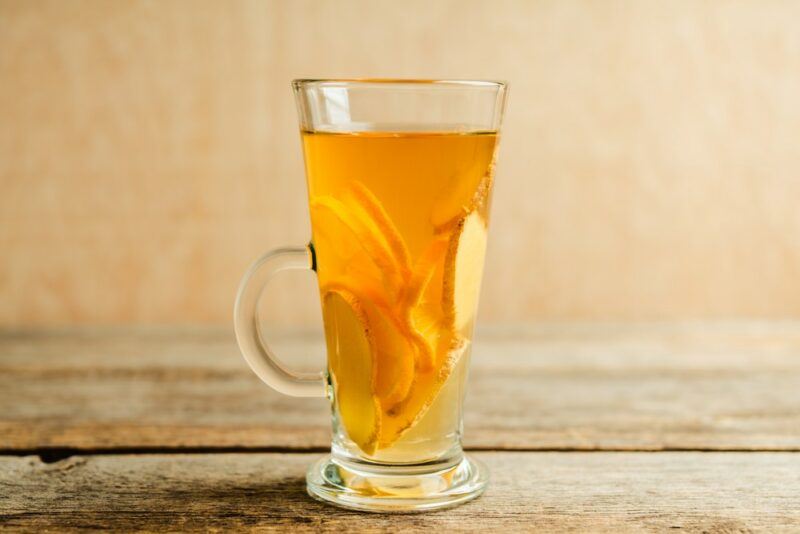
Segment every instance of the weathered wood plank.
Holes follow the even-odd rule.
[[[466,446],[481,449],[683,449],[800,450],[800,323],[758,323],[627,325],[570,325],[496,329],[481,332],[475,345],[466,412]],[[287,398],[262,385],[242,362],[229,331],[202,329],[98,329],[55,332],[7,333],[0,335],[0,449],[21,450],[48,447],[101,448],[130,447],[245,447],[320,448],[329,445],[328,413],[325,400]],[[320,335],[275,335],[275,344],[290,362],[306,362],[306,369],[321,361],[322,345]]]
[[[250,454],[106,456],[76,457],[45,465],[36,457],[0,458],[0,526],[32,530],[53,529],[147,530],[264,529],[294,528],[305,531],[342,532],[438,528],[446,532],[494,529],[566,531],[629,531],[677,529],[710,532],[786,531],[800,529],[800,453],[476,453],[493,471],[493,483],[481,499],[452,510],[423,515],[388,516],[346,512],[313,501],[304,493],[304,470],[316,454]]]

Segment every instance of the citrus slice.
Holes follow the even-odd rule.
[[[329,365],[333,379],[340,420],[348,436],[365,454],[372,454],[376,450],[380,428],[380,405],[374,394],[374,384],[377,370],[376,343],[374,332],[370,329],[366,313],[363,306],[355,296],[343,289],[325,291],[323,298],[323,309]]]
[[[478,212],[473,212],[461,219],[451,237],[445,260],[442,301],[445,315],[456,331],[461,331],[470,323],[476,311],[479,297],[487,238],[485,223]]]
[[[370,223],[356,205],[349,205],[331,196],[321,196],[311,199],[310,206],[314,231],[325,235],[324,239],[314,239],[322,260],[320,264],[326,264],[328,256],[338,256],[342,262],[339,266],[340,272],[349,269],[358,268],[363,269],[366,262],[357,259],[354,251],[362,250],[376,267],[372,270],[383,280],[388,295],[397,296],[404,286],[406,276],[399,268],[389,248],[376,225]]]
[[[313,243],[317,258],[322,259],[321,264],[316,267],[323,283],[328,279],[328,273],[352,273],[358,277],[381,281],[382,274],[379,268],[367,253],[356,230],[357,226],[352,217],[338,203],[319,198],[311,200],[310,211],[313,233]]]
[[[400,233],[381,203],[373,193],[361,182],[356,181],[351,184],[348,193],[364,211],[372,223],[376,225],[400,268],[406,275],[410,274],[411,265],[409,251]]]
[[[417,357],[417,366],[424,371],[432,368],[435,362],[436,337],[438,333],[439,324],[433,318],[441,313],[441,278],[443,258],[448,246],[447,240],[440,238],[435,238],[415,264],[411,278],[404,296],[405,300],[400,307],[400,317],[404,320],[408,330],[407,334],[415,345]]]

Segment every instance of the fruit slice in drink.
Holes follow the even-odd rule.
[[[477,211],[473,211],[458,223],[452,235],[445,260],[442,300],[445,316],[456,331],[461,332],[472,320],[478,304],[487,238],[485,223]]]
[[[390,410],[407,397],[415,375],[415,348],[412,341],[406,333],[404,326],[387,305],[375,297],[373,300],[366,299],[367,320],[376,340],[376,354],[377,372],[375,376],[375,392],[384,410]]]
[[[366,312],[361,302],[352,294],[342,289],[325,291],[323,298],[323,316],[326,327],[326,341],[330,368],[333,374],[335,393],[338,403],[339,416],[348,436],[367,454],[373,454],[377,445],[380,428],[380,404],[375,394],[373,386],[377,369],[376,360],[377,348],[374,334],[368,327]]]
[[[457,219],[449,228],[434,236],[428,247],[411,267],[408,251],[401,235],[379,202],[365,186],[355,182],[340,199],[327,196],[314,199],[311,204],[315,227],[320,233],[320,250],[328,264],[333,257],[337,263],[331,274],[320,273],[330,366],[334,379],[341,423],[351,439],[367,454],[390,447],[426,414],[468,345],[468,330],[477,306],[486,242],[486,226],[477,206],[484,205],[488,191],[479,189],[471,195],[475,209]]]
[[[488,212],[488,203],[492,186],[494,165],[492,164],[485,173],[473,170],[462,175],[458,174],[453,177],[445,188],[440,192],[431,215],[431,222],[438,232],[447,232],[463,218],[474,212],[479,212],[486,220]]]
[[[352,205],[364,211],[363,220],[377,229],[377,233],[381,235],[389,249],[402,276],[406,281],[410,276],[411,267],[408,249],[400,233],[380,202],[369,189],[360,182],[353,182],[347,191],[347,197],[353,200]]]
[[[314,199],[309,203],[314,230],[323,235],[315,236],[315,245],[328,270],[334,274],[339,273],[354,272],[371,280],[382,280],[387,297],[396,298],[406,283],[407,275],[397,263],[378,226],[368,219],[358,205],[343,202],[331,196],[322,196]],[[320,271],[320,276],[330,282],[327,273]]]
[[[442,277],[437,280],[434,274],[420,290],[420,299],[408,312],[413,333],[424,340],[433,355],[431,367],[417,368],[413,384],[407,398],[382,417],[378,448],[384,448],[390,446],[421,419],[434,401],[467,347],[469,341],[461,334],[472,320],[477,305],[486,244],[486,230],[483,220],[477,211],[473,211],[458,222],[447,244]],[[429,292],[441,295],[441,300],[426,299],[425,295]],[[441,283],[440,290],[433,281]]]

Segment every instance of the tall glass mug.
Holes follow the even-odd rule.
[[[235,307],[235,328],[240,349],[251,368],[266,384],[287,395],[327,397],[331,401],[333,425],[332,453],[310,467],[306,479],[311,496],[348,508],[377,511],[421,511],[458,504],[481,495],[489,478],[485,467],[461,451],[462,411],[472,335],[484,263],[495,157],[506,92],[505,83],[485,81],[388,80],[298,80],[293,83],[299,115],[308,184],[312,239],[308,247],[279,249],[266,254],[251,267],[241,283]],[[265,285],[279,270],[312,269],[317,273],[327,348],[327,371],[309,375],[292,372],[280,364],[259,333],[256,307]]]

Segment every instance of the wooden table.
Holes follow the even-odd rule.
[[[0,343],[0,526],[26,530],[104,530],[287,529],[340,532],[429,528],[443,532],[484,530],[627,531],[682,529],[707,532],[800,531],[800,323],[727,323],[723,324],[569,325],[481,330],[475,348],[466,413],[466,447],[491,467],[493,481],[484,497],[455,509],[421,515],[381,515],[342,511],[311,500],[304,491],[304,470],[329,444],[329,417],[325,400],[281,397],[259,382],[240,359],[230,331],[201,329],[122,329],[3,333]],[[322,353],[321,336],[271,334],[288,361]]]

